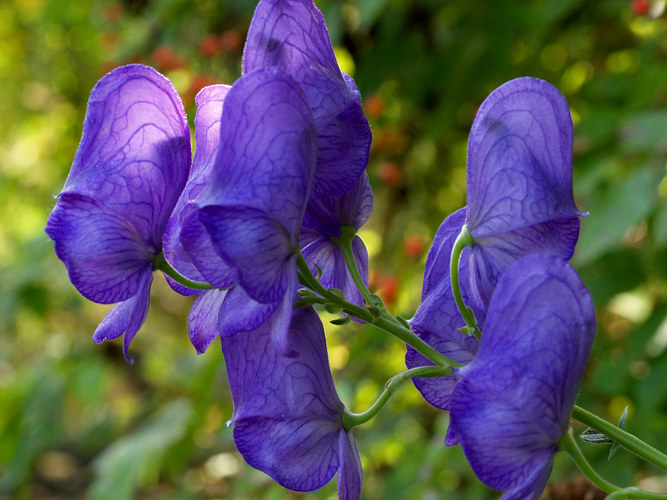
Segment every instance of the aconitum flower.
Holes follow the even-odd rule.
[[[567,102],[557,89],[547,82],[533,78],[519,78],[506,83],[491,93],[480,107],[471,129],[468,146],[467,173],[467,228],[475,243],[468,257],[469,274],[468,283],[470,293],[478,303],[488,304],[495,286],[504,271],[521,257],[534,253],[545,253],[568,259],[572,256],[579,232],[579,216],[587,215],[576,208],[572,188],[572,122]]]
[[[332,239],[343,237],[343,227],[354,233],[363,226],[370,216],[373,206],[373,195],[367,174],[365,172],[354,187],[344,195],[336,197],[311,194],[300,233],[300,241],[304,258],[312,268],[314,274],[321,274],[319,281],[324,287],[340,289],[348,301],[361,305],[363,301],[361,294],[354,282],[346,265],[342,250]],[[368,255],[365,245],[359,236],[355,236],[350,240],[355,263],[363,280],[368,286]]]
[[[454,372],[459,378],[451,396],[449,446],[459,441],[476,475],[489,487],[507,491],[502,498],[538,499],[548,481],[559,440],[567,433],[575,399],[584,374],[595,331],[595,313],[590,295],[571,266],[557,257],[537,254],[521,259],[504,273],[491,300],[479,349],[473,361]]]
[[[234,315],[241,318],[239,330],[252,330],[271,317],[274,340],[284,354],[290,352],[287,330],[298,282],[297,269],[298,234],[306,206],[315,164],[317,141],[312,113],[303,93],[292,77],[279,68],[273,67],[253,71],[236,81],[225,97],[220,128],[220,142],[211,177],[199,197],[193,203],[193,207],[179,238],[191,256],[203,249],[207,252],[211,243],[217,254],[237,273],[239,293],[252,299],[252,304],[242,299]],[[202,266],[195,260],[195,264],[202,275],[211,285],[221,288],[229,287],[229,280],[208,265]],[[202,244],[201,231],[188,232],[184,228],[203,224],[211,240]],[[198,219],[191,224],[192,216]]]
[[[56,205],[47,222],[46,231],[55,244],[56,255],[65,263],[72,283],[86,298],[99,303],[118,303],[108,314],[96,330],[93,339],[98,342],[117,338],[124,333],[124,353],[128,360],[128,347],[147,316],[153,263],[162,248],[162,238],[169,217],[186,182],[191,160],[189,127],[181,101],[171,83],[153,69],[142,65],[130,65],[116,69],[102,78],[91,92],[81,140],[70,172]]]
[[[289,332],[295,351],[295,357],[282,356],[274,347],[268,322],[261,325],[258,330],[221,338],[234,406],[232,421],[235,445],[248,464],[266,473],[284,487],[299,491],[310,491],[325,485],[338,471],[339,498],[347,500],[359,499],[363,475],[354,438],[342,425],[343,404],[336,394],[328,362],[325,337],[320,319],[312,307],[294,310]]]
[[[371,131],[362,109],[359,92],[351,77],[341,72],[336,60],[324,18],[311,0],[261,0],[256,9],[249,29],[243,56],[243,73],[247,74],[259,68],[277,66],[289,73],[303,90],[312,110],[317,129],[317,164],[312,188],[315,193],[327,196],[340,196],[352,188],[360,177],[367,164],[371,141]]]
[[[450,260],[452,249],[466,217],[466,209],[461,209],[449,216],[438,229],[427,258],[425,269],[420,305],[415,315],[410,321],[411,328],[420,338],[449,358],[461,364],[469,363],[475,356],[479,343],[476,337],[462,333],[459,329],[464,326],[464,322],[458,310],[452,290],[450,272]],[[412,377],[416,387],[427,401],[437,408],[448,410],[452,391],[457,379],[454,375],[434,378],[426,378]],[[473,309],[479,328],[484,328],[486,309],[478,306],[471,301],[465,285],[468,277],[467,256],[470,250],[465,248],[459,272],[463,299]],[[407,368],[432,365],[434,364],[408,345],[405,359]]]

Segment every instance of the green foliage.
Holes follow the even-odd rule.
[[[186,318],[190,300],[177,296],[158,278],[147,323],[133,343],[134,365],[125,364],[118,342],[96,346],[89,338],[109,307],[88,303],[74,291],[43,230],[55,194],[62,187],[79,141],[88,94],[97,80],[112,67],[131,62],[151,64],[174,81],[192,121],[195,94],[204,84],[233,82],[239,75],[242,44],[255,3],[244,0],[141,0],[77,2],[11,0],[0,3],[0,208],[0,482],[0,498],[175,499],[332,498],[336,484],[310,494],[289,493],[243,463],[224,424],[233,414],[219,348],[198,357],[187,341]],[[445,2],[437,0],[317,0],[326,17],[341,65],[359,84],[375,138],[368,170],[376,195],[376,210],[362,234],[371,254],[371,286],[391,311],[409,318],[417,306],[428,245],[442,219],[465,204],[466,137],[478,106],[491,90],[510,78],[527,75],[547,79],[568,97],[575,125],[575,194],[580,208],[591,213],[582,223],[581,242],[573,261],[594,296],[599,322],[596,343],[579,403],[614,422],[629,405],[628,430],[662,450],[667,448],[667,115],[667,20],[664,12],[655,18],[632,13],[630,0],[527,2],[520,0]],[[482,499],[498,497],[473,477],[460,449],[443,446],[448,415],[430,408],[408,383],[383,411],[356,434],[365,470],[364,498],[390,500],[422,498]],[[355,411],[366,410],[390,377],[403,369],[403,347],[373,328],[351,323],[340,326],[325,321],[332,367],[342,398]],[[607,450],[584,444],[585,453],[603,474],[619,483],[629,484],[660,473],[621,449],[607,462]],[[557,459],[553,483],[567,482],[576,472],[568,461]],[[326,321],[341,317],[321,312]]]

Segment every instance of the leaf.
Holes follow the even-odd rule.
[[[156,481],[161,469],[162,462],[171,446],[179,441],[184,435],[193,412],[190,401],[183,399],[177,399],[164,407],[142,427],[111,445],[99,456],[95,464],[96,475],[87,492],[87,499],[92,500],[132,500],[138,487],[149,485]]]

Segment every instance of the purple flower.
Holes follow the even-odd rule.
[[[464,364],[469,363],[475,356],[479,343],[476,337],[462,333],[459,329],[464,326],[464,322],[458,310],[451,287],[450,270],[450,258],[453,246],[466,217],[466,210],[463,208],[452,214],[443,222],[437,232],[427,258],[420,305],[415,315],[410,321],[413,331],[423,340],[454,361]],[[427,401],[437,408],[448,410],[452,391],[457,379],[454,375],[435,378],[426,378],[412,377],[416,387]],[[462,287],[463,299],[474,311],[479,327],[483,328],[487,309],[472,302],[466,288]],[[406,353],[406,364],[409,368],[434,364],[409,346]],[[465,284],[468,273],[466,257],[471,250],[464,249],[459,274],[461,282]]]
[[[336,394],[328,362],[324,332],[317,313],[310,307],[294,311],[289,331],[297,356],[283,357],[274,347],[271,337],[270,324],[266,322],[253,332],[242,332],[222,339],[222,347],[225,358],[234,406],[232,421],[235,445],[248,464],[266,473],[284,487],[299,491],[311,491],[324,485],[338,472],[339,499],[359,499],[363,475],[354,437],[342,427],[343,404]]]
[[[467,228],[474,241],[474,246],[468,258],[469,272],[468,284],[470,292],[478,302],[488,304],[495,286],[503,272],[521,257],[534,253],[544,253],[558,256],[567,260],[572,256],[579,232],[579,217],[587,215],[576,208],[572,191],[572,122],[567,102],[555,87],[544,81],[533,78],[519,78],[506,83],[491,93],[480,107],[471,130],[468,147],[467,174]]]
[[[219,148],[209,180],[183,224],[180,240],[192,257],[203,249],[205,256],[212,246],[228,267],[233,269],[239,284],[226,296],[225,304],[232,294],[237,295],[234,315],[230,319],[235,325],[223,331],[223,335],[252,330],[272,317],[274,340],[284,354],[290,352],[287,331],[298,280],[296,263],[298,236],[306,205],[315,164],[317,140],[311,110],[299,85],[286,73],[279,68],[271,67],[254,71],[238,79],[226,95],[221,119]],[[193,259],[200,273],[213,286],[223,288],[230,286],[229,276],[211,265],[202,265]],[[201,237],[200,224],[207,230],[210,240]],[[186,228],[195,228],[190,233]]]
[[[243,70],[244,74],[260,68],[278,66],[290,74],[303,90],[312,110],[317,128],[317,165],[313,182],[313,191],[324,196],[340,196],[353,187],[366,167],[370,150],[371,138],[370,128],[361,108],[360,94],[351,77],[341,72],[336,61],[324,18],[311,0],[261,0],[256,9],[249,29],[243,56]]]
[[[116,69],[101,79],[91,92],[81,140],[70,172],[56,205],[47,222],[46,233],[54,240],[56,254],[65,263],[72,283],[87,298],[98,303],[119,303],[109,313],[96,330],[93,337],[96,342],[117,338],[124,333],[124,353],[128,360],[128,346],[147,316],[154,259],[162,249],[162,238],[169,217],[186,182],[191,161],[189,128],[181,101],[171,83],[150,67],[131,65]]]
[[[300,239],[302,254],[312,269],[314,274],[318,273],[317,266],[321,272],[320,283],[327,288],[336,288],[342,291],[347,300],[360,305],[364,301],[347,268],[341,248],[331,238],[342,238],[342,226],[348,226],[356,232],[369,219],[373,206],[373,195],[367,174],[363,173],[356,185],[344,195],[336,197],[311,194],[300,233]],[[368,286],[368,256],[364,243],[358,236],[354,236],[351,243],[354,259],[361,276]]]
[[[523,258],[504,273],[498,284],[488,309],[484,333],[475,360],[455,372],[460,379],[453,390],[450,407],[451,420],[448,445],[460,441],[467,458],[480,480],[493,489],[507,490],[503,498],[538,499],[550,475],[558,442],[568,430],[572,410],[588,359],[595,331],[595,313],[590,295],[571,266],[557,257],[537,254]]]

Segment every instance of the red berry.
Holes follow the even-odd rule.
[[[631,7],[632,12],[637,16],[645,16],[648,14],[651,7],[651,2],[648,0],[632,0]]]

